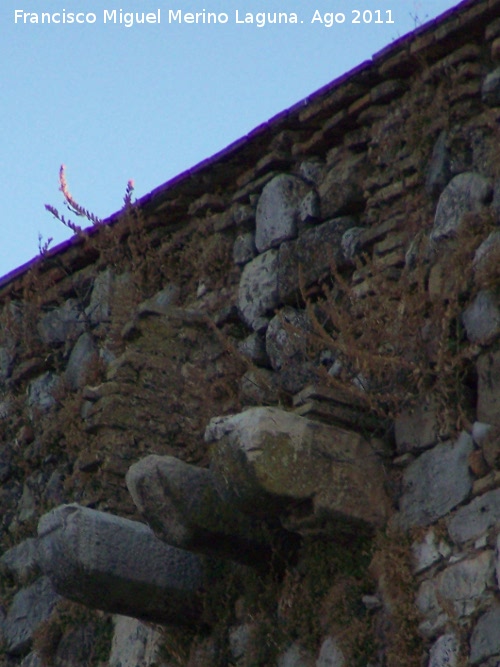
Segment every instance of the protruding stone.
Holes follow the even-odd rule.
[[[58,507],[42,517],[38,526],[40,567],[60,595],[90,607],[159,623],[188,624],[197,620],[199,612],[197,592],[202,584],[202,569],[199,559],[194,555],[170,546],[157,539],[146,525],[72,504]]]
[[[251,328],[255,330],[256,324],[261,317],[273,311],[279,304],[278,281],[278,250],[271,249],[255,258],[245,266],[240,281],[238,295],[238,307],[244,322]]]
[[[206,432],[207,442],[217,442],[213,447],[212,467],[222,496],[245,513],[263,517],[278,516],[287,529],[304,534],[336,533],[343,530],[350,532],[363,528],[383,525],[389,516],[389,504],[384,488],[384,472],[380,462],[368,443],[359,434],[336,427],[324,425],[276,408],[268,407],[250,409],[234,416],[211,420]]]
[[[490,180],[476,173],[466,172],[455,176],[443,191],[439,199],[435,216],[434,225],[430,236],[432,241],[436,241],[453,236],[457,232],[466,213],[479,213],[492,198],[493,190]]]
[[[272,247],[278,246],[282,241],[296,237],[300,203],[310,188],[303,180],[295,176],[282,174],[277,176],[264,187],[258,203],[256,214],[256,234],[255,243],[258,251],[263,252]]]
[[[446,514],[464,500],[470,492],[472,485],[472,479],[468,466],[468,455],[473,449],[472,438],[464,431],[455,443],[449,442],[439,444],[431,450],[422,454],[407,468],[403,480],[403,492],[400,502],[400,523],[405,529],[415,526],[424,526],[429,525]]]
[[[223,501],[216,489],[213,475],[209,470],[188,464],[170,456],[150,455],[131,466],[126,477],[127,486],[137,507],[158,536],[167,543],[185,550],[220,556],[249,564],[261,564],[269,561],[271,555],[269,542],[262,530],[234,507]]]

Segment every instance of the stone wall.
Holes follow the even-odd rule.
[[[493,666],[500,660],[499,455],[500,350],[499,242],[500,204],[500,3],[496,0],[468,1],[401,40],[204,163],[0,281],[0,542],[2,666],[199,666],[234,665],[402,667]]]

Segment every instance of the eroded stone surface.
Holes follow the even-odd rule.
[[[258,516],[280,516],[283,524],[287,529],[302,533],[335,532],[342,529],[351,530],[355,527],[382,525],[389,515],[389,503],[384,490],[384,471],[378,459],[368,443],[359,434],[336,427],[318,423],[279,409],[270,408],[253,408],[231,417],[212,420],[206,432],[206,440],[213,442],[212,467],[221,495],[245,513]]]
[[[263,531],[247,517],[222,499],[216,490],[213,475],[209,470],[185,463],[173,457],[151,455],[132,465],[126,476],[127,485],[137,507],[158,536],[167,543],[185,550],[221,556],[248,564],[257,564],[270,561],[270,547]]]
[[[42,517],[38,526],[39,541],[38,546],[40,567],[60,595],[93,608],[134,617],[143,620],[181,624],[193,622],[198,616],[196,593],[202,582],[202,567],[196,556],[170,546],[157,539],[146,525],[72,504],[58,507]]]

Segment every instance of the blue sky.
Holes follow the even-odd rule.
[[[53,236],[53,246],[71,234],[44,209],[45,202],[63,209],[57,178],[60,164],[64,163],[70,188],[77,201],[103,218],[120,208],[128,179],[134,179],[138,198],[179,173],[215,153],[260,124],[363,61],[395,39],[459,3],[448,0],[240,0],[42,0],[3,0],[0,7],[0,93],[0,172],[2,183],[0,277],[37,255],[39,234],[46,240]],[[240,21],[250,12],[296,12],[300,23],[263,26],[234,23],[237,9]],[[161,23],[127,26],[103,21],[104,10],[130,12],[160,12]],[[227,13],[227,24],[168,24],[168,11]],[[96,15],[94,24],[30,24],[32,14],[63,12]],[[345,14],[345,22],[328,28],[311,20],[315,11]],[[354,10],[372,12],[372,23],[353,24]],[[31,13],[26,22],[14,20],[16,10]],[[378,16],[384,23],[373,23]]]

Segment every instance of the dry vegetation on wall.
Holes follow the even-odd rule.
[[[50,241],[39,245],[42,260],[15,285],[0,317],[1,345],[12,352],[13,370],[6,383],[9,405],[0,440],[10,452],[10,476],[0,491],[6,509],[0,536],[1,547],[10,547],[35,534],[37,516],[63,502],[73,501],[123,516],[139,519],[123,479],[130,465],[147,454],[167,454],[204,467],[210,456],[202,435],[211,417],[239,412],[248,402],[291,408],[298,390],[284,389],[286,371],[316,385],[309,404],[298,404],[298,413],[363,432],[386,464],[387,491],[402,495],[405,467],[422,451],[401,451],[394,438],[394,421],[406,408],[433,400],[439,422],[436,441],[446,440],[475,421],[477,381],[475,363],[479,353],[492,349],[469,342],[461,316],[482,289],[500,294],[500,249],[497,243],[484,262],[474,265],[476,250],[498,225],[490,206],[465,216],[454,236],[430,242],[437,200],[446,183],[428,192],[424,182],[436,141],[444,131],[455,174],[471,171],[494,180],[500,178],[500,131],[494,111],[480,107],[480,96],[457,95],[477,74],[480,62],[444,60],[439,67],[417,60],[411,81],[403,79],[395,100],[368,107],[372,120],[348,129],[338,146],[330,146],[328,131],[313,147],[313,161],[324,178],[345,164],[360,164],[361,194],[347,214],[360,237],[360,244],[309,281],[308,266],[282,299],[282,327],[292,340],[281,361],[275,363],[262,331],[251,333],[266,348],[254,363],[237,351],[240,342],[248,342],[250,333],[234,307],[244,263],[232,258],[237,235],[250,237],[262,183],[251,183],[262,171],[249,169],[251,195],[240,198],[215,186],[216,215],[203,200],[210,192],[191,203],[191,189],[176,191],[153,211],[139,207],[133,198],[133,183],[127,185],[122,213],[109,225],[74,200],[61,167],[59,187],[71,216],[92,226],[87,230],[49,205],[46,209],[76,234],[76,253],[51,254]],[[336,639],[349,666],[421,667],[430,641],[421,638],[415,598],[418,580],[412,568],[411,545],[426,533],[402,535],[389,529],[363,535],[304,537],[297,548],[273,549],[275,559],[266,572],[226,562],[208,560],[201,625],[183,630],[162,627],[162,651],[157,664],[181,667],[270,667],[295,642],[315,657],[327,637]],[[88,664],[105,664],[110,646],[110,617],[63,602],[37,631],[34,642],[45,666],[61,664],[60,647],[80,631],[82,646],[97,633]],[[79,323],[99,351],[76,390],[64,374],[76,337],[50,345],[40,334],[40,320],[71,302],[79,315]],[[27,405],[30,384],[46,372],[60,378],[49,412]],[[96,282],[109,273],[114,279],[112,304],[104,320],[93,320],[89,308]],[[174,285],[179,300],[165,318],[150,305],[160,291]],[[9,521],[27,488],[37,511],[24,521]],[[294,152],[281,163],[295,178],[306,161],[292,136]],[[320,213],[286,242],[297,249],[303,233],[325,222]],[[0,597],[7,609],[16,590],[10,580],[1,581]],[[243,375],[266,385],[266,391],[244,394]],[[239,206],[248,209],[244,222],[237,224],[230,216]],[[302,329],[287,322],[286,309],[295,313]],[[309,187],[320,197],[323,180]],[[233,188],[247,185],[245,173]],[[168,210],[184,212],[168,220]],[[461,626],[464,647],[470,640]]]

